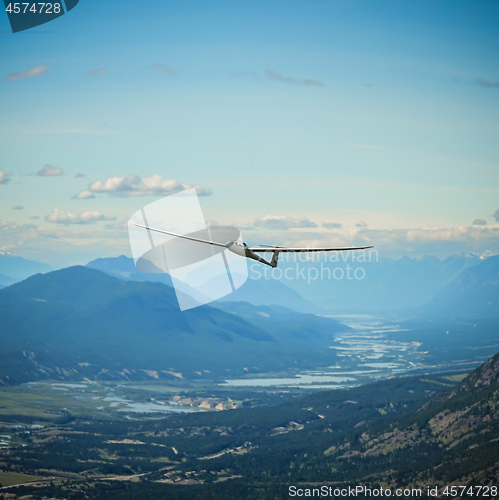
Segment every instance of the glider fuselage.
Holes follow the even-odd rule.
[[[278,253],[274,251],[273,255],[272,260],[269,262],[264,259],[250,249],[246,243],[237,241],[226,242],[226,246],[229,251],[238,255],[255,260],[259,262],[267,265],[271,267],[277,267]],[[268,251],[272,251],[270,247]]]

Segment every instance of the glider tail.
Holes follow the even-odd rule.
[[[273,252],[273,254],[272,258],[270,262],[270,266],[273,268],[276,268],[278,263],[279,253],[280,252]]]

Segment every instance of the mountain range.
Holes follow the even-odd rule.
[[[248,279],[243,285],[232,293],[218,300],[217,302],[248,302],[254,305],[280,305],[299,312],[310,313],[319,313],[323,312],[320,308],[305,300],[298,293],[276,280],[258,280]],[[100,258],[88,263],[86,267],[99,270],[118,278],[133,281],[151,281],[164,283],[169,286],[173,286],[170,275],[157,269],[157,272],[146,273],[138,271],[135,267],[133,259],[122,255],[115,258]],[[184,285],[186,292],[194,298],[198,297],[198,292]]]
[[[499,318],[499,256],[492,256],[475,266],[466,269],[455,279],[438,293],[422,311],[427,314],[449,317],[490,318]]]
[[[350,255],[345,261],[339,258],[333,261],[318,262],[312,261],[282,261],[275,271],[258,264],[255,271],[255,264],[249,268],[249,277],[245,284],[233,293],[221,298],[218,302],[248,302],[254,305],[280,305],[299,312],[322,314],[364,313],[379,314],[402,312],[425,306],[448,286],[464,271],[487,261],[476,255],[455,254],[444,260],[429,256],[419,259],[403,258],[396,260],[376,256],[368,263],[357,257],[354,261]],[[118,257],[98,259],[88,263],[87,267],[100,270],[123,280],[160,282],[172,286],[171,277],[165,273],[143,273],[136,270],[132,259],[122,255]],[[8,286],[38,272],[47,272],[51,269],[46,265],[4,253],[0,255],[0,286]],[[187,288],[184,290],[196,299],[196,291]],[[353,272],[358,268],[362,269],[356,275],[360,279],[355,278]],[[308,272],[312,275],[308,281]],[[347,272],[347,265],[352,270]]]
[[[442,260],[430,255],[416,260],[405,256],[398,260],[386,258],[373,254],[370,262],[367,256],[364,262],[360,255],[354,259],[345,253],[345,260],[335,254],[333,261],[323,259],[306,261],[283,261],[279,263],[279,271],[272,274],[281,282],[300,294],[306,300],[320,307],[331,314],[358,313],[384,314],[413,308],[425,304],[461,274],[466,269],[479,264],[484,261],[477,255],[456,254]],[[262,272],[262,276],[271,277],[272,272]]]
[[[6,286],[25,279],[30,276],[37,273],[44,273],[53,270],[53,267],[40,262],[26,259],[7,252],[0,252],[0,284]]]
[[[307,310],[307,302],[285,285],[269,280],[249,280],[246,296],[256,298],[257,304],[246,302],[219,301],[181,313],[168,274],[147,274],[136,271],[132,260],[123,256],[115,259],[98,259],[85,267],[77,266],[34,276],[0,290],[0,383],[7,384],[50,377],[63,379],[100,378],[137,379],[183,377],[207,377],[238,376],[254,372],[266,372],[331,365],[334,356],[328,347],[334,339],[334,334],[348,328],[331,319],[296,310]],[[493,354],[497,341],[499,256],[494,256],[467,268],[430,301],[397,320],[395,332],[385,332],[386,340],[419,342],[428,362],[441,366],[461,360],[475,365]],[[292,303],[295,311],[274,303]],[[265,296],[263,287],[268,285],[273,292]]]
[[[443,304],[438,305],[437,295],[442,294],[442,301],[452,301],[449,294],[452,288],[456,297],[463,288],[471,286],[467,280],[478,279],[473,269],[478,266],[485,277],[490,280],[490,287],[494,286],[494,262],[497,256],[483,260],[478,255],[452,255],[443,261],[429,255],[420,259],[403,258],[397,261],[382,258],[378,261],[366,262],[347,261],[321,262],[308,261],[288,262],[284,261],[279,264],[278,273],[260,265],[258,274],[250,267],[248,280],[236,291],[218,300],[217,302],[247,302],[256,306],[278,305],[300,312],[316,314],[328,314],[360,313],[383,314],[398,312],[409,314],[417,308],[423,308],[433,300],[436,313]],[[158,281],[172,286],[171,277],[166,273],[148,274],[137,271],[131,258],[122,256],[114,258],[96,259],[86,265],[121,279],[139,281]],[[355,279],[353,271],[361,267],[364,273],[357,273],[364,279]],[[352,269],[349,280],[345,269],[348,264]],[[466,311],[461,304],[456,306],[456,311]],[[336,267],[342,269],[335,275],[343,279],[334,279]],[[462,298],[472,308],[473,300]],[[186,290],[190,294],[196,298],[196,291]],[[317,274],[318,278],[308,281],[309,271],[312,279]],[[492,259],[486,267],[479,267]],[[489,311],[497,308],[490,304]],[[469,290],[470,297],[475,293]]]
[[[388,341],[416,342],[420,351],[425,352],[426,364],[444,368],[460,366],[473,367],[489,358],[497,351],[499,322],[499,256],[493,256],[465,270],[431,300],[419,306],[408,309],[390,319],[394,326],[394,331],[389,331],[384,334]]]
[[[0,291],[0,383],[13,383],[50,377],[59,379],[106,378],[138,379],[219,377],[230,374],[234,376],[255,372],[264,372],[330,365],[334,360],[334,352],[326,347],[333,341],[335,332],[348,328],[332,319],[324,318],[308,327],[311,335],[298,337],[285,334],[285,328],[277,328],[274,316],[255,324],[234,313],[207,306],[203,306],[183,312],[179,310],[174,290],[163,283],[124,281],[87,267],[77,266],[44,274],[38,274]],[[297,325],[309,323],[309,316],[282,309],[280,313],[284,318],[289,312]]]

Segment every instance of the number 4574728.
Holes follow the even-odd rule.
[[[61,3],[48,3],[24,2],[22,3],[9,3],[6,9],[7,12],[16,14],[25,13],[43,13],[48,14],[55,13],[57,14],[61,12]]]
[[[462,486],[446,486],[442,493],[443,496],[448,496],[455,497],[459,495],[460,497],[465,496],[495,497],[497,497],[498,493],[498,486]]]

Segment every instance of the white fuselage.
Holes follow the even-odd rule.
[[[251,250],[246,243],[237,241],[232,241],[225,244],[228,250],[240,256],[252,259],[270,266],[272,267],[276,267],[277,261],[274,266],[272,263],[267,261],[255,253],[251,251]]]

